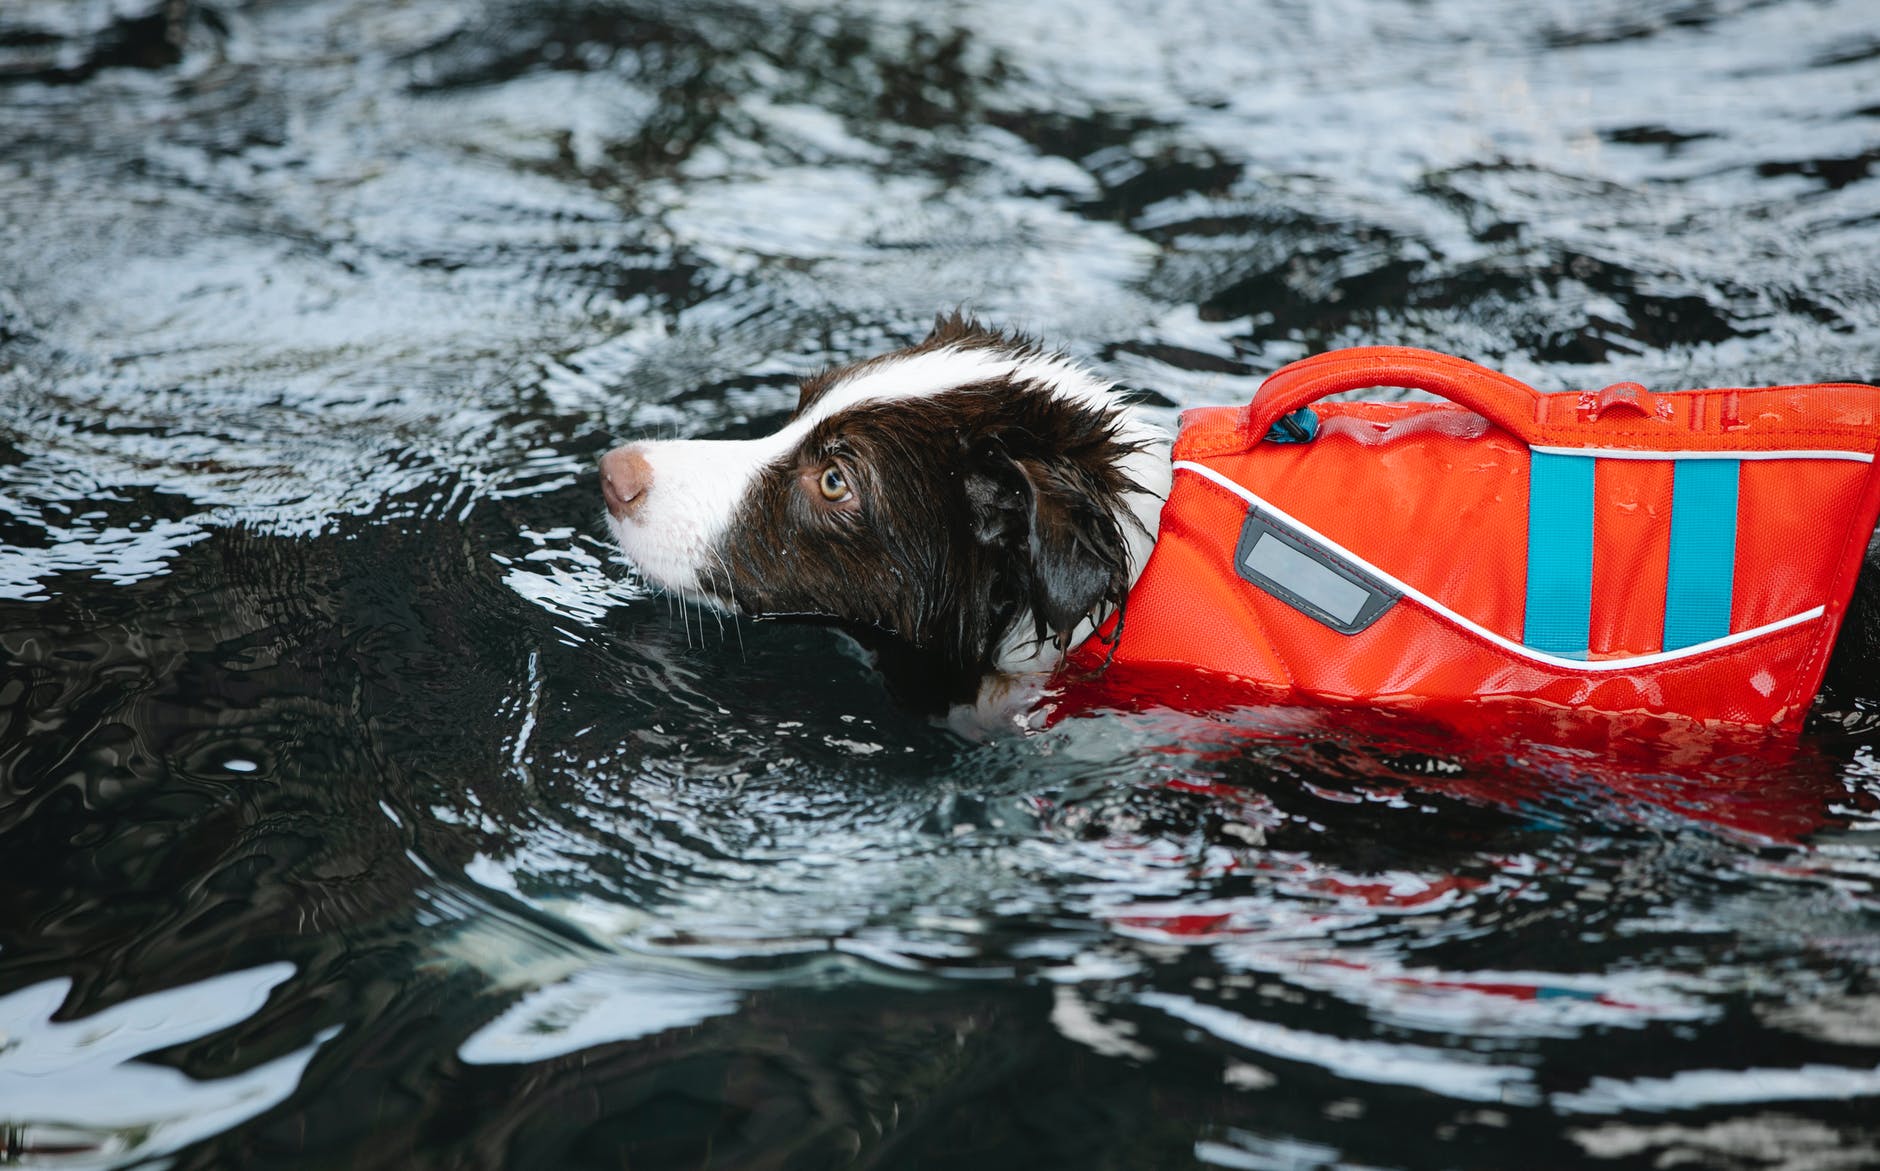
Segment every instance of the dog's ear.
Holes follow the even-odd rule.
[[[1005,576],[1006,587],[1018,596],[1002,600],[1028,606],[1034,615],[1037,638],[1064,637],[1104,602],[1119,603],[1127,587],[1127,549],[1118,520],[1103,503],[1110,495],[1088,481],[1088,474],[1069,460],[1015,459],[995,449],[982,449],[965,481],[975,541],[1018,557],[1020,571]]]
[[[1062,639],[1106,600],[1119,603],[1126,589],[1127,549],[1117,520],[1103,504],[1104,494],[1097,493],[1073,463],[1019,461],[1018,466],[1029,486],[1031,498],[1029,542],[1034,609],[1039,619],[1039,637],[1048,631]]]

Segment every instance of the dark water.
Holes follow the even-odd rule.
[[[1029,737],[973,745],[896,708],[843,640],[812,628],[726,623],[646,594],[603,543],[593,461],[622,436],[748,434],[778,421],[802,372],[906,340],[954,304],[1040,332],[1176,406],[1233,401],[1279,363],[1334,344],[1411,342],[1487,360],[1550,390],[1634,378],[1656,387],[1880,378],[1880,22],[1869,2],[1358,0],[1282,4],[818,5],[7,0],[0,24],[0,1164],[210,1167],[1862,1167],[1880,1159],[1880,733],[1845,695],[1793,746],[1718,737],[1583,744],[1287,710],[1099,713]]]

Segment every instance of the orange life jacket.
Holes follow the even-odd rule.
[[[1276,698],[1394,704],[1498,700],[1789,727],[1799,724],[1816,692],[1880,510],[1880,389],[1855,383],[1654,393],[1628,382],[1594,392],[1540,393],[1515,379],[1454,357],[1395,346],[1331,351],[1287,366],[1267,379],[1248,406],[1187,411],[1173,451],[1175,474],[1153,555],[1129,597],[1119,635],[1114,622],[1079,652],[1083,663],[1181,664],[1231,677]],[[1377,386],[1422,389],[1450,401],[1431,403],[1314,402],[1330,394]]]

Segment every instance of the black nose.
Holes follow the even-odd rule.
[[[600,464],[603,494],[609,513],[617,519],[624,520],[637,513],[652,486],[653,474],[651,465],[636,445],[628,445],[613,450],[603,457]]]

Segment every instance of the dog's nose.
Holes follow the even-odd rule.
[[[624,520],[636,513],[643,503],[653,482],[653,471],[650,463],[635,444],[613,449],[603,457],[600,464],[603,494],[609,513],[617,519]]]

